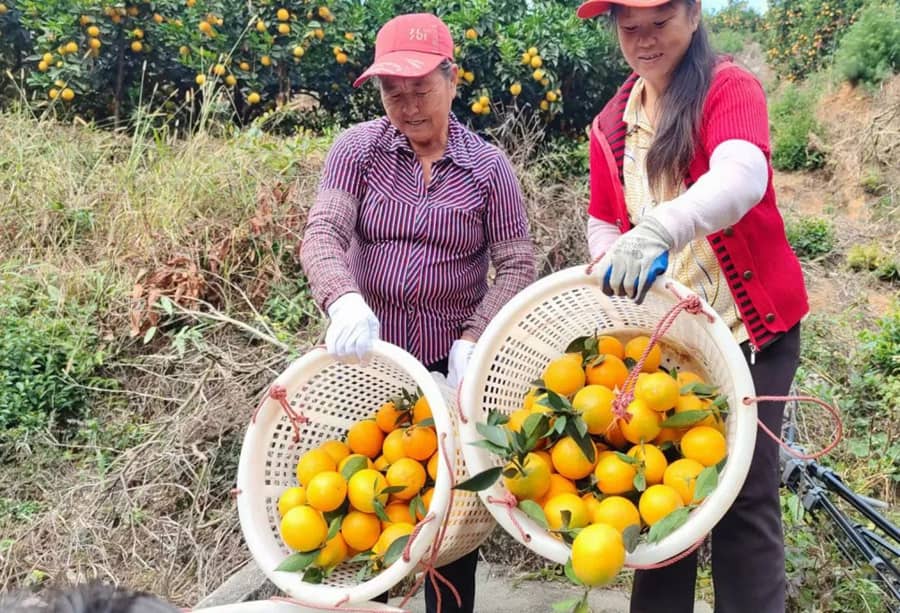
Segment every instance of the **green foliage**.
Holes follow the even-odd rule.
[[[462,68],[456,114],[479,128],[491,126],[505,107],[515,106],[537,114],[550,130],[573,134],[582,129],[614,91],[626,71],[612,33],[603,20],[580,20],[564,0],[540,0],[530,3],[465,0],[451,4],[430,0],[401,3],[395,0],[336,0],[312,6],[293,0],[277,4],[264,0],[163,0],[112,4],[103,0],[16,0],[13,10],[0,17],[0,60],[5,67],[22,67],[25,91],[32,105],[64,117],[77,115],[97,120],[129,120],[141,107],[152,109],[153,120],[195,125],[213,116],[244,122],[281,106],[303,107],[306,128],[335,123],[345,125],[382,114],[377,87],[370,85],[354,90],[352,82],[372,61],[375,35],[382,24],[399,13],[419,11],[436,12],[447,22],[456,42],[456,59]]]
[[[880,244],[873,243],[862,245],[854,245],[848,251],[846,258],[849,269],[856,271],[872,271],[878,279],[885,281],[900,280],[900,270],[898,270],[898,264]]]
[[[283,331],[289,334],[294,334],[302,330],[318,317],[319,311],[313,300],[305,277],[301,275],[296,278],[271,287],[266,301],[261,312],[278,331]]]
[[[736,54],[744,48],[746,38],[744,33],[736,30],[727,29],[723,29],[715,32],[711,32],[711,43],[713,48],[719,53]]]
[[[849,29],[840,42],[835,57],[835,65],[838,75],[854,84],[860,82],[872,85],[876,85],[900,69],[900,7],[895,3],[875,3],[861,10],[858,20]]]
[[[34,431],[82,415],[87,407],[89,395],[84,386],[100,386],[109,384],[97,376],[97,368],[103,364],[106,357],[101,347],[92,321],[93,307],[67,303],[56,288],[49,286],[43,291],[33,284],[17,284],[10,292],[0,295],[0,440],[14,431]]]
[[[790,80],[801,79],[823,67],[830,59],[841,38],[855,20],[855,15],[865,0],[824,1],[818,0],[771,0],[762,27],[764,46],[767,50],[767,59],[777,74]]]
[[[791,220],[786,223],[786,235],[797,256],[804,259],[813,259],[822,257],[831,253],[835,245],[834,229],[830,221],[824,218],[810,217],[802,217],[796,220]]]
[[[877,323],[877,330],[872,331],[866,330],[861,333],[861,339],[863,343],[862,350],[867,367],[883,375],[900,377],[900,304],[889,313],[880,319]]]
[[[815,102],[815,94],[809,89],[802,89],[792,84],[783,89],[779,96],[770,106],[770,115],[772,126],[772,163],[775,168],[781,170],[811,170],[821,167],[825,160],[824,152],[810,145],[810,135],[817,136],[821,129],[814,117],[813,110]]]
[[[704,18],[706,24],[712,34],[728,31],[735,32],[745,35],[756,32],[762,27],[763,21],[761,15],[751,7],[746,0],[729,0],[724,8]]]

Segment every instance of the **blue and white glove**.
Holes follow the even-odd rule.
[[[597,271],[603,281],[603,290],[606,295],[627,296],[640,305],[656,277],[665,272],[668,266],[668,251],[674,247],[674,239],[658,220],[648,216],[642,221],[615,241],[597,265]]]
[[[453,342],[448,359],[448,370],[447,385],[451,388],[455,390],[464,376],[470,359],[475,347],[475,343],[464,339],[458,339]]]
[[[328,352],[340,358],[345,358],[354,356],[361,360],[370,352],[375,341],[379,339],[380,325],[376,316],[359,293],[351,292],[341,296],[328,307],[328,314],[331,322],[326,332],[325,342]]]

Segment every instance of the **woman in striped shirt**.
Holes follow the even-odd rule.
[[[596,269],[607,293],[629,296],[639,302],[657,274],[654,264],[663,253],[671,254],[670,274],[704,298],[728,323],[748,362],[757,396],[787,394],[799,360],[799,321],[809,311],[801,268],[788,242],[773,190],[766,99],[758,80],[740,67],[712,52],[702,23],[699,0],[587,0],[577,11],[583,19],[610,12],[623,54],[634,72],[594,121],[591,132],[591,194],[588,241],[593,258],[605,253]],[[739,496],[712,533],[712,572],[718,612],[776,613],[785,609],[786,577],[779,494],[778,445],[767,437],[759,434],[750,470]],[[630,611],[693,612],[697,554],[663,568],[636,571]],[[770,430],[780,433],[784,402],[760,402],[758,415]]]
[[[376,77],[386,116],[350,128],[337,139],[327,157],[315,203],[310,211],[300,253],[314,298],[331,319],[326,335],[327,350],[339,356],[363,359],[379,337],[407,350],[431,370],[445,373],[452,387],[460,382],[477,338],[504,303],[535,279],[534,257],[522,195],[512,168],[504,154],[459,123],[451,112],[459,70],[452,60],[454,46],[448,27],[430,13],[397,16],[382,27],[376,38],[375,61],[353,85]],[[442,612],[473,610],[476,550],[439,571],[455,585],[463,600],[461,609],[448,589],[441,587]],[[436,598],[430,582],[426,582],[427,611],[435,610]],[[492,284],[488,284],[489,263],[497,270]]]

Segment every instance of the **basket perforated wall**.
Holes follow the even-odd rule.
[[[519,294],[501,310],[480,339],[470,363],[469,380],[464,382],[460,400],[470,423],[461,426],[461,445],[469,470],[474,474],[502,463],[493,453],[468,443],[481,439],[473,424],[485,420],[492,409],[508,414],[522,406],[523,398],[549,361],[561,355],[575,337],[593,334],[610,334],[623,339],[651,333],[662,318],[678,301],[666,287],[667,279],[658,280],[641,306],[628,299],[604,296],[597,282],[577,267],[547,276]],[[656,545],[641,544],[629,557],[628,562],[635,564],[655,564],[686,549],[710,530],[733,501],[746,475],[756,435],[756,407],[741,404],[743,398],[753,396],[752,380],[740,350],[725,324],[717,316],[711,324],[706,315],[679,314],[662,343],[664,366],[692,370],[716,384],[729,401],[730,410],[727,422],[729,457],[715,492],[693,513],[686,524]],[[553,538],[518,510],[513,511],[517,522],[526,527],[531,540],[522,540],[505,507],[486,501],[489,496],[500,498],[506,493],[502,480],[480,493],[489,510],[507,531],[535,552],[563,564],[569,556],[569,547]],[[684,287],[672,284],[683,295],[689,294]]]

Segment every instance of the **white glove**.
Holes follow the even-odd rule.
[[[448,371],[447,384],[450,388],[455,390],[465,375],[467,366],[475,347],[475,343],[462,339],[458,339],[453,342],[451,347],[448,359]]]
[[[341,296],[329,306],[328,312],[331,322],[326,332],[325,342],[328,352],[340,358],[355,356],[362,360],[372,348],[375,341],[379,339],[380,323],[363,298],[359,293],[351,292]]]
[[[673,247],[674,241],[668,231],[655,218],[647,216],[638,224],[615,241],[596,267],[597,273],[603,281],[603,291],[608,295],[625,295],[638,303],[642,302],[647,291],[657,276],[665,271],[665,265],[661,267],[657,259]]]

